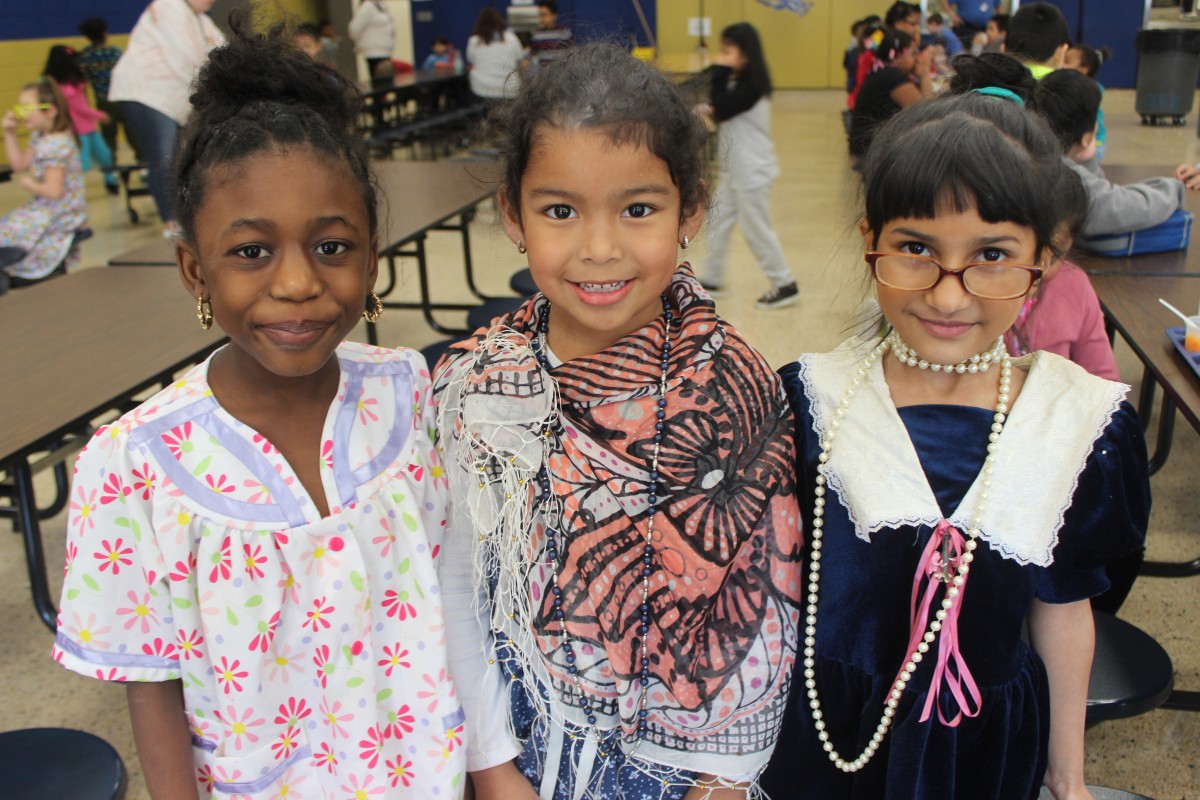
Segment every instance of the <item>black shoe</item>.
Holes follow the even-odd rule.
[[[756,306],[761,309],[781,308],[794,304],[799,298],[799,290],[795,282],[782,287],[774,287],[757,300]]]
[[[712,297],[720,297],[725,295],[726,291],[721,286],[700,281],[701,287]]]
[[[106,183],[105,188],[108,194],[114,196],[119,195],[120,191],[119,185],[114,183]]]

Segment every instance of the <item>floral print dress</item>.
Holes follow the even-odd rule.
[[[195,775],[204,796],[242,798],[457,798],[464,786],[464,715],[448,674],[440,590],[436,569],[447,504],[447,482],[436,456],[428,369],[419,354],[346,343],[338,348],[341,387],[325,421],[320,471],[330,513],[322,519],[288,463],[271,443],[221,409],[207,382],[207,363],[194,368],[174,384],[95,435],[79,458],[72,494],[63,596],[54,658],[75,672],[109,681],[182,681],[185,705],[193,730]]]
[[[30,139],[34,157],[29,172],[36,180],[43,181],[47,167],[61,167],[65,171],[63,195],[56,199],[37,196],[0,218],[0,246],[21,248],[28,252],[24,259],[4,269],[11,275],[28,280],[37,280],[47,276],[70,255],[75,232],[87,224],[87,209],[79,151],[70,132],[46,133],[35,132]]]

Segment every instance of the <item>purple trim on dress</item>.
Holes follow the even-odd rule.
[[[192,746],[210,753],[215,753],[218,746],[216,742],[204,738],[196,734],[192,734],[191,738]]]
[[[311,756],[311,749],[306,746],[296,750],[291,756],[279,763],[255,780],[240,782],[227,782],[214,780],[213,788],[227,794],[252,794],[260,792],[268,788],[278,779],[280,775],[296,761],[302,758],[307,758]]]
[[[460,706],[456,711],[450,714],[443,716],[443,730],[449,730],[465,723],[465,712],[464,708]]]
[[[159,437],[163,434],[186,423],[197,419],[212,412],[219,405],[215,397],[210,394],[176,411],[148,422],[130,432],[127,448],[131,450],[143,444]]]
[[[413,412],[411,399],[412,383],[411,372],[406,370],[405,374],[396,374],[392,381],[395,397],[394,402],[395,410],[392,424],[387,440],[374,459],[353,471],[352,476],[357,486],[364,484],[387,469],[400,453],[411,435]]]
[[[335,420],[331,439],[335,444],[332,455],[332,469],[340,506],[347,507],[355,501],[357,485],[349,468],[347,460],[351,434],[357,414],[357,403],[361,392],[362,378],[357,372],[347,369],[355,365],[343,363],[342,368],[347,380],[342,403]]]
[[[84,649],[81,645],[67,637],[65,633],[58,631],[55,642],[58,648],[86,662],[106,666],[151,668],[156,669],[179,669],[178,659],[132,653],[106,653]]]
[[[265,504],[278,506],[286,517],[290,526],[299,527],[307,524],[307,519],[294,494],[285,483],[282,476],[274,470],[266,456],[213,413],[204,418],[203,427],[210,430],[217,440],[221,442],[235,459],[251,471],[262,486],[266,488],[274,503]],[[242,505],[259,506],[264,504],[251,504],[240,501],[228,501]]]

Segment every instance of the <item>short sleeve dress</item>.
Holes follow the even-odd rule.
[[[79,458],[72,494],[64,588],[54,658],[75,672],[110,681],[181,681],[192,733],[194,764],[203,795],[254,800],[282,797],[459,798],[464,785],[464,715],[448,674],[441,595],[436,568],[448,500],[447,482],[435,452],[428,369],[419,354],[345,343],[337,349],[342,385],[325,421],[320,470],[330,514],[322,519],[290,467],[273,444],[231,416],[217,402],[207,383],[207,361],[112,425],[100,429]]]
[[[980,543],[963,593],[958,628],[960,651],[982,694],[981,712],[951,727],[939,721],[939,710],[950,720],[959,710],[943,690],[928,721],[920,722],[930,687],[934,648],[911,679],[881,749],[862,771],[845,775],[831,763],[816,735],[803,680],[795,679],[784,728],[763,783],[772,798],[884,798],[888,800],[1014,800],[1037,797],[1046,765],[1049,729],[1049,693],[1043,662],[1021,637],[1030,602],[1066,603],[1097,595],[1108,587],[1103,565],[1143,544],[1150,504],[1144,442],[1135,412],[1123,398],[1126,387],[1097,378],[1063,358],[1044,352],[1014,360],[1014,367],[1030,373],[1000,436]],[[894,408],[877,362],[842,418],[829,464],[821,470],[828,480],[817,616],[815,679],[827,732],[843,758],[854,760],[874,733],[908,644],[914,572],[938,519],[947,519],[964,531],[977,503],[977,479],[985,457],[993,410],[944,404]],[[825,430],[844,386],[826,379],[850,366],[850,376],[870,344],[804,358],[780,370],[796,415],[801,508],[806,526],[811,525],[820,431]]]
[[[62,167],[65,172],[63,195],[56,199],[37,196],[0,218],[0,246],[17,247],[27,251],[26,258],[4,269],[11,275],[28,280],[45,278],[69,255],[75,232],[87,223],[87,210],[79,151],[71,134],[67,132],[49,133],[35,132],[31,138],[33,157],[30,173],[38,181],[43,181],[47,167]]]

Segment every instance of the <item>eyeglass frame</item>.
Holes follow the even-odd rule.
[[[986,300],[1013,300],[1028,294],[1045,273],[1045,268],[1002,262],[970,262],[955,270],[948,269],[932,257],[911,254],[875,251],[871,251],[864,254],[864,259],[871,269],[874,280],[887,287],[901,291],[928,291],[937,286],[947,274],[958,277],[965,292],[974,297]],[[963,276],[964,271],[977,266],[999,266],[1026,271],[1032,276],[1027,288],[1019,294],[1003,297],[990,297],[978,294],[969,289]],[[879,279],[876,263],[881,257],[900,257],[930,263],[939,269],[938,277],[930,285],[920,288],[912,288],[896,286]]]

